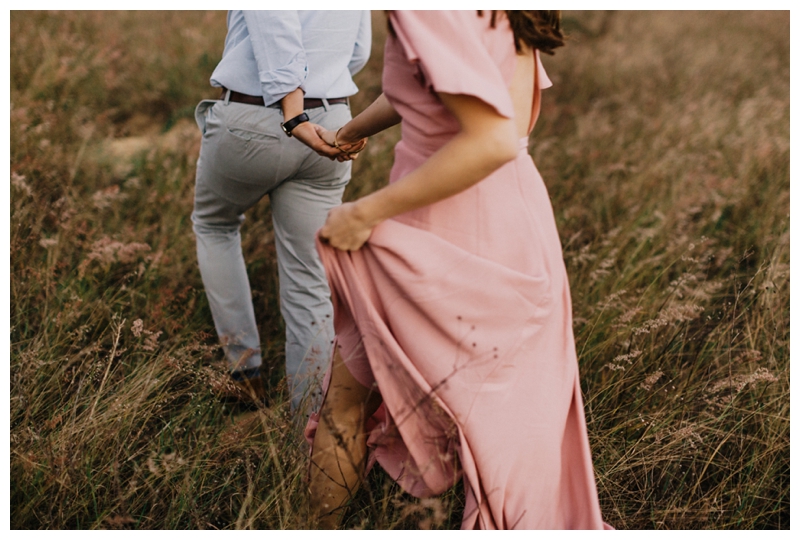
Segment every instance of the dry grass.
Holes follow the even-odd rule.
[[[241,425],[216,396],[226,379],[196,263],[189,217],[199,139],[190,119],[196,102],[213,94],[206,82],[220,55],[225,31],[225,13],[11,12],[11,401],[10,405],[11,527],[19,528],[307,528],[304,480],[307,450],[289,416],[282,383],[283,333],[277,306],[275,258],[267,202],[254,208],[242,233],[274,401]],[[544,60],[555,87],[545,93],[543,114],[532,138],[531,152],[550,190],[570,275],[587,416],[604,516],[618,528],[789,528],[789,17],[787,12],[566,13],[570,44]],[[348,513],[349,528],[457,528],[463,502],[459,485],[438,499],[415,501],[375,470]],[[371,190],[386,181],[396,129],[375,138],[356,167],[348,198]],[[373,62],[360,76],[356,111],[378,94],[383,18],[377,13]]]

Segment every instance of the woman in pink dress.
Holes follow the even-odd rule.
[[[390,12],[383,75],[383,96],[335,134],[318,128],[324,139],[342,149],[400,121],[402,128],[388,187],[332,210],[319,234],[319,249],[332,288],[337,342],[322,407],[305,430],[312,445],[310,482],[312,508],[322,527],[335,528],[350,497],[376,461],[412,495],[426,497],[444,492],[463,476],[467,496],[462,529],[603,529],[584,417],[572,327],[570,294],[558,235],[546,188],[528,153],[528,137],[540,110],[540,90],[551,85],[537,56],[562,44],[557,12]]]

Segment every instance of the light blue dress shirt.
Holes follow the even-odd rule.
[[[370,11],[284,11],[280,10],[252,11],[228,11],[228,30],[222,59],[212,74],[210,81],[212,86],[223,87],[245,94],[263,96],[266,105],[273,104],[298,87],[303,89],[307,98],[335,98],[351,96],[358,90],[352,78],[368,61],[371,45]]]

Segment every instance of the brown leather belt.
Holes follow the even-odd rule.
[[[229,101],[260,106],[264,106],[264,102],[263,97],[250,95],[241,93],[231,90],[230,93]],[[304,98],[304,109],[310,109],[322,107],[323,103],[322,99],[314,98]],[[345,97],[341,98],[333,98],[327,99],[328,104],[348,104],[348,98]],[[280,101],[279,101],[268,106],[272,108],[281,108]],[[220,99],[225,99],[227,91],[223,86]]]

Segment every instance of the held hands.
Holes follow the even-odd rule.
[[[337,249],[348,251],[358,250],[369,238],[375,225],[370,223],[363,214],[357,202],[349,202],[333,208],[329,212],[325,223],[318,233],[320,241]]]
[[[326,157],[332,160],[337,158],[340,162],[345,160],[339,159],[342,155],[342,150],[336,148],[328,143],[319,136],[318,129],[322,127],[308,122],[303,122],[292,129],[292,136],[313,150],[321,156]]]
[[[304,91],[298,87],[283,97],[280,102],[283,116],[287,123],[291,123],[293,127],[289,128],[291,135],[323,157],[327,157],[332,160],[336,159],[341,162],[355,159],[366,144],[366,139],[353,141],[348,141],[341,138],[337,141],[335,131],[333,136],[322,127],[308,121],[307,115],[303,119]]]
[[[343,153],[337,157],[337,161],[344,161],[353,159],[357,159],[359,153],[363,150],[367,143],[367,138],[353,141],[349,141],[341,135],[342,127],[335,131],[328,130],[319,125],[313,125],[317,132],[318,136],[330,146],[338,150]]]
[[[337,136],[337,131],[328,130],[319,125],[308,122],[304,122],[296,126],[292,131],[292,135],[300,141],[308,146],[318,154],[331,160],[335,159],[340,162],[357,159],[359,154],[367,144],[366,138],[354,141],[349,141],[343,140],[341,136]]]

